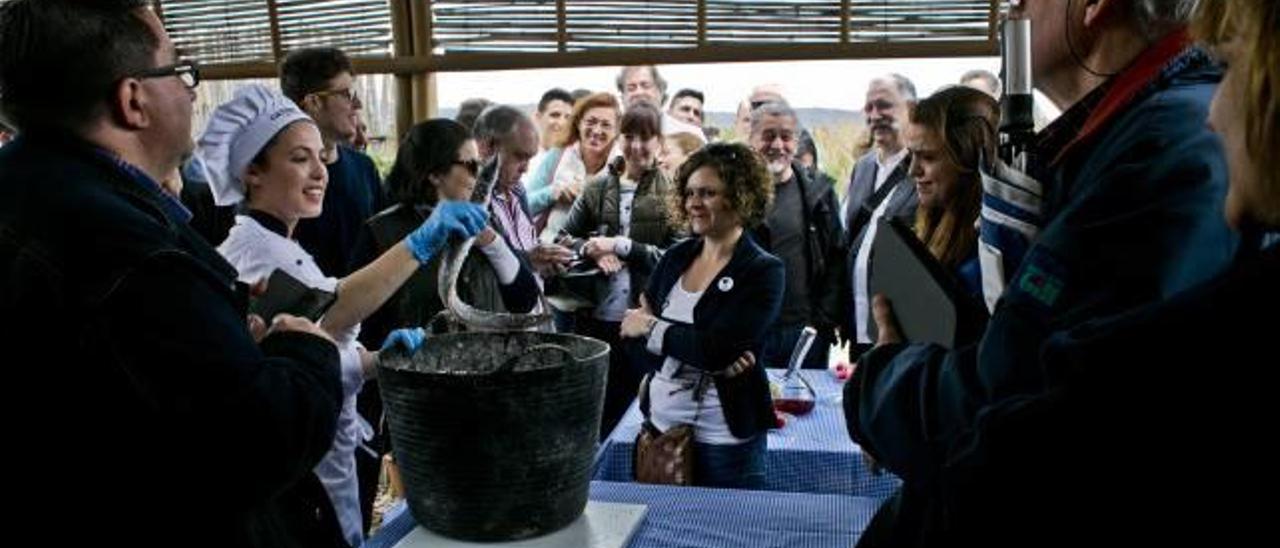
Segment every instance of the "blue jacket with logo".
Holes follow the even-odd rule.
[[[1237,239],[1224,223],[1222,211],[1227,182],[1226,164],[1219,140],[1205,125],[1208,109],[1220,72],[1206,53],[1167,40],[1145,52],[1128,70],[1076,104],[1056,125],[1084,123],[1066,130],[1072,142],[1058,152],[1048,171],[1044,227],[994,311],[981,342],[952,351],[920,344],[887,344],[868,353],[846,390],[845,405],[850,435],[883,465],[903,478],[909,488],[928,489],[955,450],[955,444],[984,408],[1012,397],[1040,393],[1052,388],[1044,377],[1039,358],[1049,334],[1165,299],[1221,272],[1236,253]],[[1151,68],[1145,75],[1133,75],[1145,63]],[[1157,49],[1166,48],[1167,56],[1151,59]]]

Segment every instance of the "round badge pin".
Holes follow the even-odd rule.
[[[728,277],[722,277],[718,282],[718,288],[723,292],[727,292],[731,290],[734,286],[734,282],[732,278]]]

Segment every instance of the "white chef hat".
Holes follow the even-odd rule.
[[[250,163],[274,136],[294,121],[311,120],[294,102],[280,93],[260,84],[252,84],[239,89],[231,100],[219,106],[214,110],[198,143],[199,154],[204,162],[215,203],[220,206],[235,204],[243,200],[245,192],[243,177]]]

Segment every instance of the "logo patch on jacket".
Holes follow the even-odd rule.
[[[1052,307],[1060,295],[1064,284],[1060,278],[1045,271],[1035,264],[1028,264],[1018,282],[1018,289],[1026,293],[1045,306]]]
[[[1069,277],[1068,272],[1051,252],[1043,246],[1034,246],[1027,253],[1020,268],[1011,280],[1010,286],[1006,288],[1005,296],[1013,301],[1020,302],[1041,308],[1042,312],[1047,313],[1054,309],[1066,290]]]

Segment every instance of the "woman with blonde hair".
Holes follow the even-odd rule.
[[[618,135],[622,109],[614,94],[601,92],[589,95],[577,100],[570,119],[567,133],[557,147],[548,150],[541,164],[530,173],[525,183],[531,213],[539,227],[539,238],[548,244],[554,242],[568,215],[570,208],[588,180],[607,174],[607,162]]]
[[[663,137],[663,146],[659,156],[659,166],[663,174],[670,180],[674,180],[680,167],[690,155],[704,145],[703,141],[693,134],[685,132],[678,132]]]
[[[996,158],[998,141],[999,107],[990,96],[968,87],[956,86],[946,88],[919,102],[911,112],[906,134],[907,146],[911,151],[910,174],[915,181],[919,200],[914,231],[936,259],[953,274],[962,287],[980,303],[981,297],[981,275],[977,254],[978,232],[975,226],[981,209],[982,187],[979,172],[982,167],[990,168]]]

